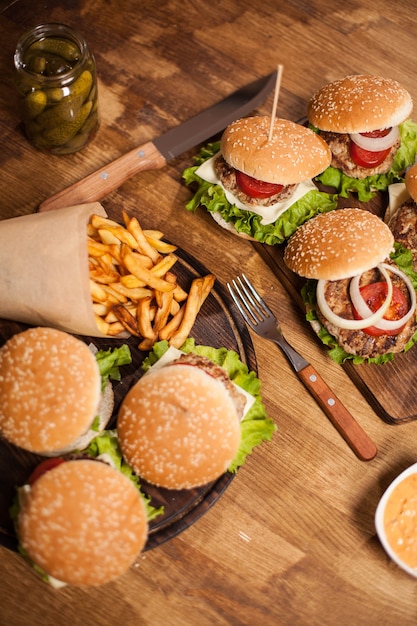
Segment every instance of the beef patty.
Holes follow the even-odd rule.
[[[414,334],[417,329],[417,323],[414,315],[406,324],[402,331],[397,335],[391,335],[372,336],[361,330],[342,329],[328,321],[317,308],[317,315],[320,322],[337,341],[340,346],[349,354],[357,355],[366,358],[372,358],[384,354],[401,352]],[[350,278],[336,281],[328,281],[325,287],[325,297],[331,309],[339,316],[348,319],[354,319],[353,309],[349,294]],[[362,275],[360,286],[381,280],[378,269],[372,269]],[[409,305],[410,299],[408,290],[402,279],[394,274],[390,274],[393,284],[403,292]]]
[[[249,206],[271,206],[271,205],[291,198],[297,186],[296,184],[284,186],[280,192],[267,198],[257,198],[250,196],[241,190],[237,184],[236,177],[236,170],[226,162],[222,155],[219,155],[214,163],[215,170],[225,189],[232,193],[243,203]]]
[[[348,134],[321,131],[320,134],[329,146],[332,153],[332,159],[331,166],[342,171],[348,176],[358,179],[362,179],[370,176],[387,173],[391,167],[396,153],[401,143],[400,139],[392,146],[387,156],[381,164],[373,168],[365,168],[359,166],[351,159],[349,145],[351,140]]]

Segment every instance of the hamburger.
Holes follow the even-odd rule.
[[[395,194],[399,207],[394,200],[387,211],[386,220],[393,233],[395,240],[407,249],[411,251],[413,262],[413,270],[417,273],[417,163],[407,170],[404,184],[397,184],[400,188],[399,193]],[[402,201],[397,198],[404,199]]]
[[[363,209],[346,208],[316,217],[305,224],[290,238],[284,253],[284,260],[289,269],[308,279],[303,291],[303,296],[307,306],[307,317],[322,340],[332,348],[330,354],[338,363],[350,358],[356,363],[366,361],[376,363],[382,363],[392,359],[394,354],[409,349],[416,339],[416,296],[417,276],[413,273],[410,261],[411,255],[403,255],[389,227],[377,216]]]
[[[349,192],[356,192],[360,201],[369,201],[376,191],[385,191],[389,184],[402,179],[406,170],[414,161],[417,148],[417,126],[409,118],[413,108],[412,98],[408,91],[395,80],[371,75],[350,75],[325,85],[316,92],[308,103],[307,115],[310,126],[326,141],[332,152],[331,166],[318,176],[317,180],[326,186],[334,187],[342,197],[348,197]]]
[[[15,525],[21,552],[42,576],[56,588],[68,584],[79,586],[97,586],[108,582],[124,574],[135,561],[144,547],[147,539],[148,527],[146,505],[140,493],[126,476],[108,464],[100,461],[85,458],[76,460],[48,459],[54,462],[54,466],[37,468],[27,484],[19,489],[18,507],[15,516]]]
[[[33,327],[13,336],[0,348],[0,435],[11,443],[30,452],[47,456],[59,456],[75,449],[83,449],[108,423],[113,411],[114,397],[110,377],[117,377],[118,366],[131,362],[130,350],[126,345],[113,350],[93,352],[83,341],[62,331],[45,327]]]
[[[117,432],[121,450],[126,461],[143,480],[159,487],[176,490],[189,489],[207,484],[215,480],[227,471],[236,471],[256,444],[271,438],[276,426],[267,418],[259,393],[259,381],[239,359],[237,353],[227,350],[195,345],[191,339],[179,350],[168,346],[166,342],[157,342],[145,365],[146,373],[130,390],[123,401],[117,418]]]
[[[199,205],[204,206],[218,223],[239,236],[272,245],[283,242],[295,231],[298,226],[316,214],[336,208],[336,200],[334,196],[319,191],[311,179],[330,166],[331,156],[329,148],[323,139],[306,127],[284,119],[275,119],[271,139],[270,134],[271,118],[266,115],[239,119],[226,128],[220,140],[205,147],[197,159],[197,165],[185,170],[183,176],[187,185],[195,185],[198,189],[192,200],[185,207],[194,212]]]

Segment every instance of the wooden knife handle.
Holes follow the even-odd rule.
[[[52,196],[40,204],[39,208],[40,212],[63,208],[74,205],[98,201],[121,185],[132,176],[141,171],[162,168],[167,161],[152,142],[148,142],[126,153],[112,162]]]
[[[354,418],[328,386],[312,365],[309,365],[298,372],[299,377],[333,424],[358,457],[364,461],[368,461],[374,458],[377,453],[377,447]]]

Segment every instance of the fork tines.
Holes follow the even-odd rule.
[[[231,283],[227,283],[228,288],[232,298],[244,319],[249,326],[253,328],[266,317],[274,315],[259,295],[244,273],[231,281]]]

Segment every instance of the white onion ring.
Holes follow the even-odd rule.
[[[382,137],[367,137],[359,133],[353,133],[349,135],[352,141],[365,150],[375,152],[386,150],[392,147],[400,137],[399,129],[398,126],[393,126],[388,134]]]
[[[386,299],[379,309],[374,313],[362,320],[347,319],[339,316],[332,311],[327,302],[324,293],[325,284],[329,281],[323,280],[319,280],[317,284],[316,295],[317,293],[317,303],[324,317],[331,323],[343,329],[354,330],[360,330],[374,325],[379,322],[389,308],[391,302],[393,290],[391,278],[382,263],[378,267],[385,278],[387,283],[388,290]]]
[[[382,263],[382,265],[392,273],[400,277],[406,285],[410,295],[410,307],[408,311],[404,316],[397,320],[388,320],[382,319],[377,323],[373,325],[379,329],[389,331],[398,329],[405,325],[414,313],[416,306],[416,294],[412,284],[408,276],[398,268],[388,264]],[[359,284],[360,276],[356,276],[351,280],[350,287],[350,294],[353,305],[362,318],[368,318],[373,313],[362,297],[359,288]]]

